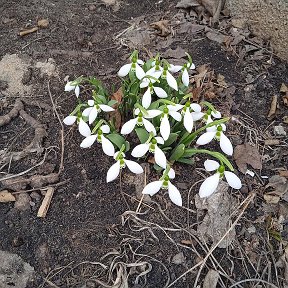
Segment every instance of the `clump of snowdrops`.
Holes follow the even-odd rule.
[[[138,52],[134,51],[130,57],[130,62],[121,67],[118,74],[122,79],[122,103],[110,99],[109,94],[95,77],[87,78],[81,77],[66,84],[65,91],[74,91],[78,101],[78,106],[63,120],[66,125],[77,124],[79,132],[84,138],[79,147],[89,148],[94,145],[102,146],[103,153],[115,160],[107,172],[106,181],[110,182],[116,179],[125,167],[135,174],[143,173],[143,168],[137,163],[147,159],[147,155],[154,155],[155,162],[154,167],[160,173],[159,180],[150,183],[143,188],[143,193],[152,196],[162,189],[167,190],[171,201],[177,205],[182,206],[181,193],[172,182],[175,177],[175,173],[172,167],[175,162],[185,163],[183,165],[193,165],[193,157],[200,152],[217,160],[207,159],[204,163],[205,170],[209,172],[216,171],[213,175],[206,178],[200,187],[199,193],[200,197],[208,197],[216,190],[220,180],[224,178],[233,189],[241,189],[241,181],[233,172],[233,167],[226,156],[232,156],[233,152],[232,144],[226,135],[226,122],[230,119],[222,117],[221,113],[214,108],[212,104],[205,101],[199,104],[192,102],[193,97],[189,90],[189,71],[196,68],[189,54],[187,54],[188,61],[183,66],[171,64],[157,56],[144,62],[138,58]],[[118,134],[113,121],[108,113],[114,111],[113,107],[120,110],[124,122]],[[223,153],[202,148],[207,144],[213,141],[218,142]],[[89,101],[80,100],[81,89],[89,87],[91,93]],[[128,142],[132,133],[136,134],[138,138],[138,143]]]

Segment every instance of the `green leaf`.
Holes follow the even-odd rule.
[[[141,128],[135,128],[136,133],[142,145],[144,143],[148,140],[149,137],[149,134],[145,129]]]
[[[121,149],[122,145],[126,142],[124,137],[123,137],[117,133],[112,133],[114,134],[109,134],[104,136],[107,138],[120,149]]]
[[[155,163],[153,166],[153,167],[156,171],[160,171],[164,169],[163,168],[159,166]]]
[[[179,162],[186,164],[191,165],[192,165],[196,162],[195,161],[194,159],[189,159],[181,157],[181,158],[176,161]]]
[[[112,107],[114,104],[118,103],[118,101],[116,100],[110,100],[107,104],[107,105]]]
[[[129,151],[130,149],[130,143],[127,141],[125,141],[125,152]]]
[[[164,142],[164,147],[165,147],[169,146],[175,142],[178,136],[178,134],[176,133],[172,133],[168,136],[170,137]]]
[[[174,149],[170,158],[170,161],[176,161],[180,158],[181,158],[184,153],[185,149],[185,145],[183,144],[178,145],[175,149]]]

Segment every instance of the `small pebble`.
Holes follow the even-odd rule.
[[[274,131],[275,135],[280,136],[286,136],[287,132],[286,134],[286,131],[285,131],[283,126],[279,125],[280,126],[274,126]]]

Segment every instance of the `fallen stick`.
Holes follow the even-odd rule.
[[[21,110],[23,110],[23,104],[20,99],[17,99],[15,102],[14,106],[10,112],[5,115],[1,116],[0,117],[0,127],[5,125],[7,124],[14,118],[18,115]]]
[[[44,218],[46,215],[50,205],[54,192],[54,188],[52,187],[48,187],[47,191],[40,207],[38,211],[37,216],[38,217]]]
[[[19,32],[19,35],[22,36],[29,35],[27,34],[33,33],[37,31],[38,31],[38,27],[33,27],[33,28],[25,30]]]

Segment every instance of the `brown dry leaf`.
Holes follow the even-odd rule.
[[[283,269],[284,267],[284,272],[285,284],[287,284],[283,287],[285,288],[285,287],[287,288],[288,286],[288,245],[285,247],[284,254],[281,256],[280,257],[276,263],[276,267],[281,268]]]
[[[280,88],[280,92],[283,93],[284,93],[288,92],[288,87],[283,83],[282,83]]]
[[[220,277],[219,273],[216,270],[210,269],[206,275],[204,279],[204,280],[202,288],[216,288],[217,286],[218,281]]]
[[[199,33],[203,31],[205,27],[204,25],[195,24],[190,22],[183,22],[185,23],[181,23],[178,32],[180,34],[195,34]]]
[[[232,41],[232,37],[228,36],[218,32],[212,31],[208,31],[206,34],[206,36],[207,38],[220,44],[227,44]]]
[[[204,64],[196,68],[196,71],[199,73],[193,77],[196,84],[196,88],[202,87],[201,86],[201,82],[203,78],[204,78],[208,71],[208,69],[206,65],[207,64]]]
[[[280,201],[280,197],[276,195],[266,194],[263,195],[265,201],[266,201],[267,204],[276,204]]]
[[[233,27],[243,29],[246,25],[246,20],[244,19],[239,18],[237,19],[238,18],[233,18],[232,20],[231,18],[231,23]]]
[[[197,209],[197,213],[203,214],[203,210],[207,212],[202,222],[197,228],[197,234],[202,242],[210,242],[212,238],[213,244],[219,243],[218,242],[223,236],[226,233],[231,221],[230,215],[235,208],[237,204],[237,200],[228,192],[229,186],[225,181],[221,181],[218,186],[216,191],[210,197],[203,199],[197,194],[195,197],[195,204]],[[234,227],[231,231],[218,246],[220,248],[226,248],[232,243],[235,238],[236,234]]]
[[[48,19],[41,19],[37,21],[37,26],[41,28],[47,28],[49,26],[49,22]]]
[[[269,112],[267,116],[268,120],[272,120],[275,117],[277,108],[277,102],[278,98],[277,95],[274,95],[272,98],[272,99]]]
[[[114,124],[117,131],[119,131],[119,130],[121,126],[122,119],[121,114],[118,108],[119,104],[122,102],[123,94],[121,86],[111,97],[111,100],[115,100],[119,103],[114,104],[113,107],[116,110],[110,113],[110,119]]]
[[[38,31],[38,27],[32,27],[34,28],[27,29],[20,31],[19,35],[22,36],[24,36],[32,33]]]
[[[165,37],[169,35],[170,33],[171,35],[171,28],[169,26],[169,21],[167,20],[161,20],[150,24],[151,27],[158,30],[160,33],[157,34],[160,36]]]
[[[180,242],[185,245],[191,245],[194,243],[190,240],[184,240],[186,239],[180,241]]]
[[[280,176],[288,178],[288,170],[280,170],[279,173]]]
[[[282,97],[284,105],[287,107],[288,107],[288,92],[285,93],[287,94]]]
[[[186,57],[185,51],[186,52],[183,48],[182,48],[178,46],[177,48],[173,50],[172,48],[168,49],[164,54],[163,52],[163,57],[167,58],[171,58],[180,59]]]
[[[185,9],[198,6],[200,5],[198,1],[196,0],[181,0],[181,1],[177,3],[176,8],[181,8]]]
[[[288,116],[284,116],[282,119],[283,121],[283,123],[288,124]]]
[[[288,201],[288,181],[286,178],[279,175],[273,175],[273,176],[269,178],[269,183],[265,186],[265,190],[272,187],[274,190],[269,192],[265,194],[267,199],[273,203],[273,201],[276,201],[276,198],[279,197],[279,200],[276,202],[277,204],[281,197],[283,200]]]
[[[228,86],[225,80],[225,76],[223,76],[223,75],[219,73],[217,76],[217,83],[224,88],[227,88]]]
[[[8,190],[2,190],[4,191],[0,191],[0,203],[12,202],[16,201],[16,199],[12,193],[8,192]]]
[[[246,173],[247,169],[247,164],[251,165],[254,169],[262,169],[262,161],[261,156],[257,148],[253,146],[252,146],[248,143],[244,143],[244,144],[236,146],[234,152],[233,156],[238,167],[240,171],[244,174]]]

